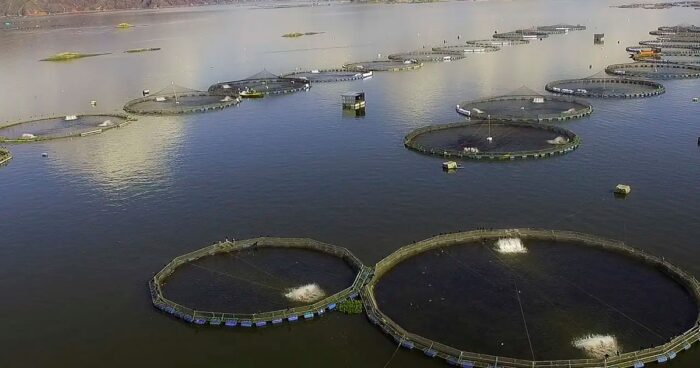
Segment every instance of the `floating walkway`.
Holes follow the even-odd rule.
[[[344,248],[304,238],[280,238],[262,237],[244,240],[220,242],[184,255],[178,256],[169,263],[150,280],[149,285],[153,305],[164,312],[194,324],[231,327],[263,327],[269,325],[278,325],[284,322],[295,322],[302,319],[310,320],[336,308],[337,304],[348,299],[354,299],[358,297],[361,289],[371,276],[372,269],[363,265],[350,251]],[[193,308],[176,303],[166,298],[162,291],[162,286],[169,276],[180,266],[207,256],[249,249],[270,247],[307,249],[330,254],[343,259],[358,272],[352,286],[312,304],[287,309],[271,311],[262,311],[258,313],[231,313],[197,310]]]
[[[693,343],[697,343],[700,335],[700,306],[695,326],[661,346],[629,352],[603,359],[575,359],[569,360],[535,361],[482,354],[460,350],[405,330],[381,311],[375,298],[374,289],[380,278],[398,264],[408,258],[432,249],[460,244],[511,237],[569,242],[580,244],[623,254],[650,264],[666,273],[688,290],[694,298],[696,303],[700,303],[700,283],[694,277],[663,259],[627,245],[621,242],[575,232],[528,229],[513,229],[509,230],[481,230],[441,235],[402,247],[379,262],[375,267],[375,274],[363,289],[361,295],[368,318],[405,349],[422,351],[426,356],[445,360],[448,364],[464,367],[476,367],[485,368],[498,367],[521,368],[598,368],[602,367],[621,368],[642,368],[645,363],[664,362],[674,359],[679,352],[689,349]]]

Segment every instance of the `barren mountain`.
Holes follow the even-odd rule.
[[[227,4],[239,2],[238,0],[0,0],[0,16],[44,15],[70,12],[91,11],[102,11],[128,9],[143,9],[165,7],[219,4]]]

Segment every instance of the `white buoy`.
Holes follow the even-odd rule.
[[[493,137],[490,136],[485,139],[490,143],[493,141]]]

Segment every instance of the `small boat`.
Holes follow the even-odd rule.
[[[243,98],[263,98],[264,96],[265,95],[261,92],[259,92],[252,90],[248,90],[241,92],[240,95]]]

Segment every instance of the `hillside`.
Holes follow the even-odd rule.
[[[0,16],[14,16],[43,15],[63,13],[91,11],[102,11],[132,9],[144,9],[165,7],[227,4],[239,2],[238,0],[0,0]]]

